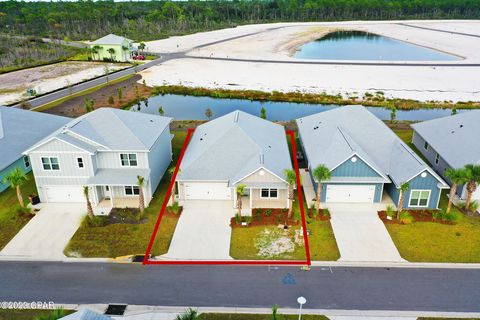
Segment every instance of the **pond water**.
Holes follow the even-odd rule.
[[[461,58],[431,49],[386,37],[370,33],[358,31],[335,31],[315,41],[304,44],[294,56],[295,58],[304,59],[339,60],[374,60],[397,61],[447,61],[458,60]]]
[[[259,117],[262,106],[266,111],[267,119],[274,121],[288,121],[335,108],[340,107],[336,105],[309,104],[301,103],[277,102],[265,102],[235,99],[217,99],[208,97],[204,97],[173,95],[161,95],[149,98],[147,104],[141,102],[140,106],[134,105],[131,110],[155,114],[159,113],[159,108],[162,107],[164,111],[164,115],[171,117],[177,120],[206,120],[205,109],[210,108],[213,114],[212,119],[218,117],[222,116],[238,109]],[[398,110],[396,114],[396,120],[422,121],[450,115],[451,111],[447,109],[421,109],[409,111]],[[390,120],[390,109],[379,107],[367,107],[371,112],[379,118],[383,120]],[[467,110],[458,110],[460,112]]]

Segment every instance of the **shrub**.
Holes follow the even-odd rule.
[[[236,224],[241,224],[242,220],[242,219],[239,213],[236,213],[235,216],[235,220]]]
[[[252,217],[250,216],[246,216],[245,218],[244,216],[244,221],[248,224],[250,224],[252,220]]]
[[[322,215],[326,217],[330,217],[330,212],[328,208],[324,208],[322,212]]]
[[[113,95],[110,95],[108,99],[108,103],[111,105],[115,104],[114,103],[114,99]]]
[[[443,210],[435,211],[432,215],[432,216],[435,220],[439,220],[453,223],[458,221],[459,217],[459,215],[457,211],[455,210],[451,210],[448,214],[445,209],[441,209]]]
[[[315,218],[316,216],[316,208],[315,203],[312,203],[310,207],[312,217]]]
[[[480,205],[478,201],[472,201],[470,204],[470,209],[472,212],[476,212],[479,209]]]
[[[173,204],[172,205],[168,207],[168,210],[176,215],[180,212],[180,207],[178,202],[173,202]]]
[[[271,215],[272,211],[271,209],[268,209],[264,211],[264,215],[267,217],[269,217]]]
[[[102,227],[106,225],[107,223],[107,217],[103,216],[95,216],[91,217],[87,215],[85,218],[84,223],[85,224],[89,227]]]
[[[394,217],[395,215],[395,210],[392,205],[388,205],[386,209],[386,215],[389,217]]]
[[[413,218],[411,214],[407,211],[402,211],[399,216],[399,219],[400,223],[405,224],[409,224],[413,222]]]

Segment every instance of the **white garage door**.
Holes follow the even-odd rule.
[[[227,200],[231,199],[231,189],[227,187],[227,183],[185,183],[185,198],[189,200]]]
[[[45,186],[45,193],[47,198],[47,202],[84,202],[85,200],[82,188],[78,186]]]
[[[326,202],[343,203],[373,203],[374,199],[375,191],[375,185],[328,185],[326,193]]]

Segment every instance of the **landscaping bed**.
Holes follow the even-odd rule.
[[[288,209],[270,209],[256,208],[252,210],[252,216],[241,216],[241,222],[246,222],[247,226],[243,225],[234,217],[231,218],[230,226],[233,228],[242,228],[256,226],[269,226],[281,224],[284,225],[286,221],[287,226],[297,226],[301,224],[300,220],[296,219],[293,214],[291,218],[287,218],[288,214]]]
[[[457,223],[454,221],[443,220],[439,217],[435,217],[436,214],[439,214],[438,210],[404,210],[401,212],[408,212],[412,218],[412,222],[431,222],[452,225]],[[379,211],[378,214],[380,219],[386,224],[406,224],[400,220],[396,219],[395,215],[391,220],[387,218],[388,216],[387,211]]]

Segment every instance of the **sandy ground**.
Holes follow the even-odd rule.
[[[407,98],[424,101],[429,100],[476,101],[480,100],[480,90],[478,78],[479,67],[438,67],[307,65],[282,63],[244,62],[229,62],[204,59],[180,59],[169,61],[161,65],[145,70],[142,74],[148,85],[179,84],[194,87],[271,90],[284,91],[324,92],[345,95],[352,94],[361,96],[366,92],[383,91],[387,97]],[[327,32],[338,29],[359,30],[368,31],[456,55],[463,58],[452,62],[457,64],[480,63],[480,39],[478,38],[420,29],[399,25],[403,23],[443,30],[476,34],[480,33],[480,21],[451,21],[406,21],[370,22],[304,23],[291,23],[251,25],[166,39],[147,43],[149,50],[160,52],[176,52],[185,51],[191,56],[268,60],[299,61],[291,56],[302,44],[320,37]],[[203,45],[217,41],[257,32],[256,34],[198,48]]]
[[[109,72],[127,67],[127,65],[96,62],[78,62],[70,61],[49,65],[21,70],[0,75],[0,105],[20,101],[26,98],[26,90],[30,88],[35,89],[37,94],[41,94],[53,91],[57,89],[105,74],[105,68],[107,65]]]

